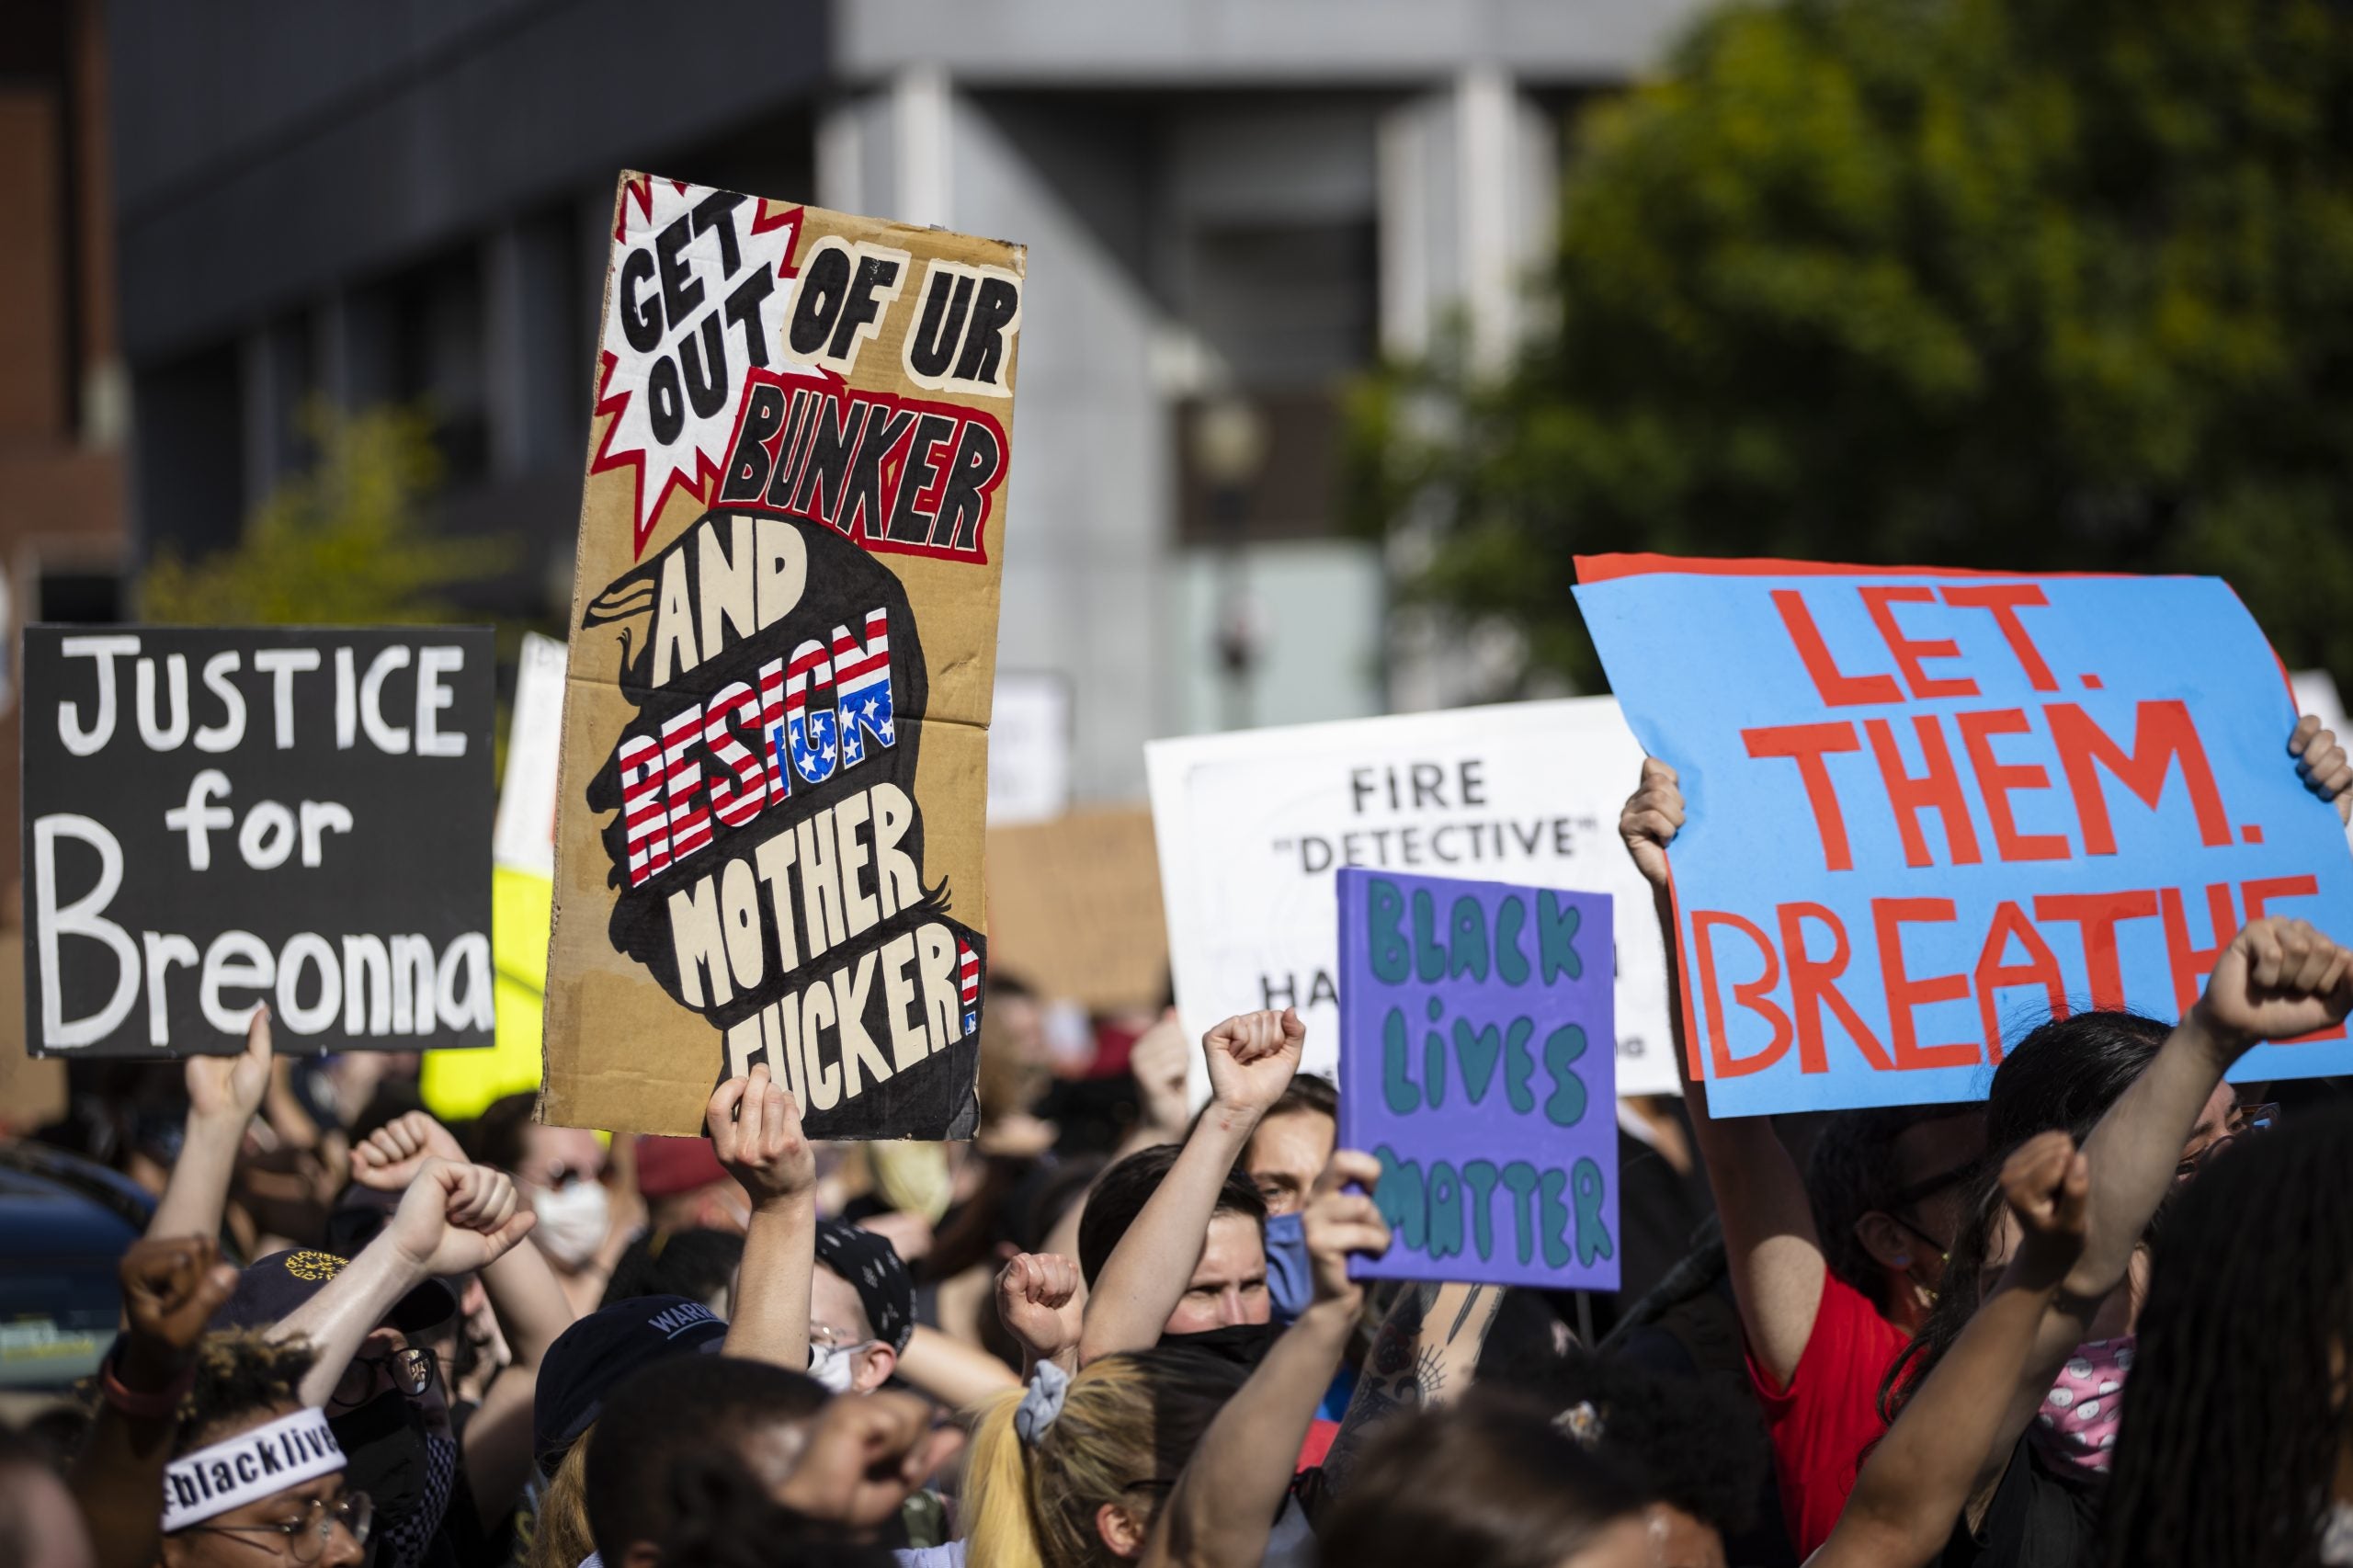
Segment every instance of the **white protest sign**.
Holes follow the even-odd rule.
[[[557,774],[567,652],[565,643],[529,631],[523,638],[510,720],[506,757],[494,830],[493,857],[495,864],[553,878],[553,828],[557,793]]]
[[[998,670],[995,682],[992,709],[993,741],[988,760],[987,823],[994,827],[1044,822],[1063,815],[1071,801],[1072,698],[1068,680],[1055,673]]]
[[[1616,819],[1638,782],[1643,753],[1610,698],[1514,704],[1169,740],[1147,745],[1147,762],[1176,999],[1187,1030],[1197,1035],[1225,1016],[1259,1007],[1297,1006],[1309,1029],[1303,1071],[1335,1074],[1338,1028],[1336,869],[1360,866],[1614,894],[1617,960],[1618,1087],[1623,1096],[1676,1091],[1665,958],[1650,893],[1619,843]],[[1196,1098],[1207,1090],[1196,1062]]]

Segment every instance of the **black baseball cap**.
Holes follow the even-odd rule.
[[[536,1383],[533,1416],[534,1451],[542,1472],[551,1477],[567,1451],[600,1415],[607,1396],[631,1374],[657,1361],[681,1354],[720,1354],[728,1325],[703,1303],[676,1294],[627,1298],[578,1319],[557,1337],[542,1358]]]
[[[340,1254],[313,1249],[295,1249],[267,1256],[244,1268],[230,1299],[213,1314],[212,1326],[232,1328],[267,1326],[279,1322],[306,1302],[349,1264]],[[392,1306],[384,1322],[406,1334],[437,1329],[457,1314],[460,1303],[456,1290],[445,1279],[429,1277],[407,1292]]]
[[[815,1260],[852,1286],[878,1338],[891,1345],[895,1353],[904,1353],[915,1325],[914,1291],[910,1276],[892,1243],[882,1235],[840,1220],[820,1219],[814,1246]]]

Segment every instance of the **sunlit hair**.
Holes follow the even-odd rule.
[[[2353,1108],[2332,1108],[2224,1151],[2177,1196],[2156,1244],[2107,1500],[2104,1562],[2119,1568],[2234,1568],[2317,1563],[2320,1532],[2348,1429],[2343,1367],[2353,1328]]]
[[[575,1568],[596,1551],[586,1512],[585,1473],[594,1427],[593,1424],[571,1445],[542,1494],[530,1534],[524,1568]]]
[[[1212,1418],[1239,1385],[1240,1370],[1228,1362],[1188,1349],[1157,1349],[1103,1357],[1086,1366],[1071,1381],[1062,1412],[1034,1448],[1014,1429],[1021,1391],[1002,1393],[982,1409],[963,1485],[968,1561],[990,1568],[1093,1568],[1116,1562],[1097,1529],[1097,1514],[1107,1504],[1123,1505],[1148,1528]]]

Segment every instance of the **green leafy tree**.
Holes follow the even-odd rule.
[[[158,552],[139,584],[142,616],[153,623],[198,625],[426,623],[458,619],[459,609],[441,597],[448,588],[506,570],[515,556],[511,539],[449,539],[431,530],[425,511],[441,474],[429,417],[420,411],[386,407],[348,415],[322,402],[307,409],[302,421],[316,456],[310,469],[285,481],[250,517],[238,545],[190,563],[168,550]]]
[[[1599,674],[1569,595],[1574,552],[1636,551],[2042,569],[2215,572],[2232,581],[2289,660],[2353,672],[2353,6],[2307,0],[1792,0],[1718,10],[1697,24],[1660,78],[1591,109],[1579,123],[1549,291],[1559,324],[1503,376],[1482,381],[1451,355],[1389,371],[1358,392],[1351,409],[1349,476],[1355,513],[1372,528],[1408,527],[1431,548],[1407,590],[1470,619],[1501,619],[1524,631],[1531,667],[1596,686]]]

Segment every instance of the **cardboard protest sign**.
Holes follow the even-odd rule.
[[[1352,1276],[1616,1290],[1620,1281],[1615,1090],[1610,895],[1346,869],[1336,876],[1340,947],[1340,1145],[1374,1153],[1382,1169],[1374,1197],[1394,1237],[1382,1258],[1351,1260]]]
[[[1581,559],[1578,603],[1637,735],[1680,773],[1689,818],[1671,850],[1689,1054],[1717,1115],[1953,1100],[1981,1096],[2006,1043],[2053,1013],[2120,1006],[2171,1020],[2195,1001],[2218,952],[2245,921],[2267,913],[2308,918],[2340,940],[2353,938],[2353,860],[2335,811],[2302,789],[2284,744],[2296,719],[2282,672],[2260,631],[2225,584],[2207,578],[2047,577],[1631,556]],[[2263,1045],[2233,1075],[2266,1079],[2347,1072],[2353,1056],[2339,1029],[2331,1043]]]
[[[1021,247],[626,174],[617,196],[566,677],[541,1116],[563,1124],[693,1134],[715,1082],[764,1062],[798,1096],[813,1137],[962,1137],[972,1131],[983,965],[983,830],[1007,464],[1025,261]]]
[[[1142,808],[1112,808],[1074,812],[1051,821],[990,829],[990,960],[1046,999],[1073,1001],[1091,1010],[1158,1006],[1168,982],[1167,946],[1151,814]]]
[[[1637,784],[1643,752],[1608,698],[1512,704],[1169,740],[1146,746],[1176,1000],[1189,1033],[1245,1010],[1296,1005],[1309,1028],[1303,1071],[1332,1074],[1339,1021],[1338,936],[1331,882],[1336,869],[1354,865],[1431,874],[1489,876],[1540,885],[1615,894],[1618,1084],[1621,1094],[1676,1092],[1665,956],[1647,885],[1633,869],[1616,834],[1620,810]],[[1195,1064],[1195,1100],[1206,1097],[1206,1077]]]
[[[492,639],[487,629],[93,629],[39,626],[27,629],[22,796],[27,893],[27,1036],[32,1052],[130,1057],[239,1050],[252,1006],[268,1001],[280,1051],[486,1046],[493,1026],[490,899]]]

